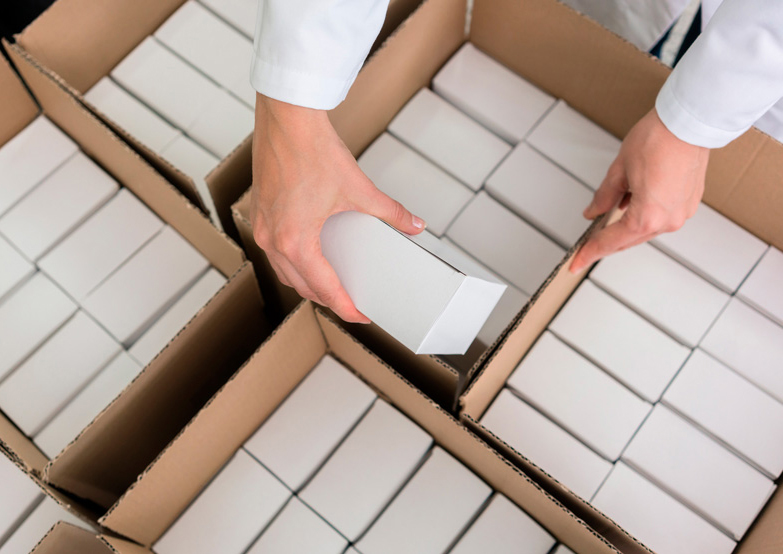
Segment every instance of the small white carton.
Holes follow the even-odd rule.
[[[612,465],[550,420],[528,405],[507,389],[503,389],[483,416],[480,423],[500,439],[558,480],[564,485],[583,498],[588,499],[597,491],[611,469]]]
[[[219,16],[239,30],[246,36],[252,39],[254,35],[256,22],[256,14],[259,3],[255,0],[201,0],[201,3],[213,10]]]
[[[621,144],[619,140],[560,100],[535,128],[527,138],[529,144],[569,172],[593,190],[597,190],[606,175],[607,171],[619,152]]]
[[[783,470],[783,405],[772,397],[710,356],[696,349],[663,396],[663,402],[712,435],[720,442],[732,449],[771,478],[776,479]]]
[[[498,200],[564,247],[569,248],[578,240],[590,224],[581,214],[593,198],[592,191],[525,143],[517,145],[511,153],[495,170],[486,181],[486,190]]]
[[[324,256],[329,261],[356,308],[416,354],[463,354],[473,341],[504,292],[505,285],[496,281],[482,267],[426,231],[413,237],[401,233],[377,218],[358,212],[342,212],[329,218],[321,230],[321,245]]]
[[[253,110],[224,90],[220,90],[189,127],[183,128],[192,138],[214,154],[221,158],[225,157],[253,132],[255,122]]]
[[[649,244],[642,244],[613,255],[601,261],[590,274],[590,279],[690,348],[696,346],[728,302],[729,296]]]
[[[32,509],[37,500],[41,497],[41,490],[29,476],[3,453],[0,457],[0,483],[2,483],[2,502],[0,502],[0,545],[4,540]]]
[[[0,272],[0,302],[8,294],[35,272],[35,266],[5,239],[0,235],[0,268],[3,268]]]
[[[690,354],[690,350],[678,342],[588,280],[585,280],[550,324],[549,329],[562,340],[649,402],[657,402],[670,382]]]
[[[169,307],[188,289],[209,266],[209,262],[189,243],[170,227],[166,226],[162,230],[84,299],[82,306],[87,311],[127,348]]]
[[[355,546],[363,554],[398,554],[404,552],[410,554],[444,552],[453,544],[493,491],[484,482],[453,457],[439,447],[435,447],[426,461],[381,516]]]
[[[447,232],[447,236],[463,249],[528,295],[533,294],[562,259],[565,250],[482,191],[478,193],[455,220]]]
[[[623,463],[618,462],[601,489],[592,500],[593,505],[613,519],[632,535],[654,551],[663,554],[692,554],[696,553],[725,554],[731,553],[737,544],[731,539]]]
[[[533,127],[555,103],[555,99],[525,80],[521,77],[478,49],[472,43],[466,43],[446,64],[435,76],[432,83],[433,90],[490,130],[508,142],[515,144],[521,141]]]
[[[781,286],[781,275],[783,275],[783,252],[773,247],[770,247],[739,289],[737,295],[754,307],[783,326],[783,290]]]
[[[290,491],[267,470],[246,452],[240,449],[178,519],[154,545],[154,551],[158,554],[243,554],[291,496]]]
[[[50,175],[39,185],[0,218],[0,232],[30,260],[37,260],[86,219],[116,193],[119,187],[116,181],[85,155],[79,152],[73,156]]]
[[[375,393],[362,381],[330,356],[325,356],[309,374],[245,444],[245,449],[268,468],[292,490],[297,491],[308,481],[371,406],[376,398]]]
[[[479,190],[486,178],[511,149],[510,145],[496,136],[427,88],[420,90],[402,109],[388,126],[388,131],[474,190]]]
[[[91,531],[95,531],[88,524],[75,516],[49,497],[45,497],[35,509],[0,548],[0,554],[21,554],[30,553],[56,522],[63,521]]]
[[[383,400],[377,399],[373,406],[310,482],[305,486],[299,497],[329,522],[343,535],[352,541],[357,540],[401,488],[417,467],[432,444],[432,438],[413,422]]]

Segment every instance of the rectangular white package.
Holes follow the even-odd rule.
[[[729,296],[649,244],[641,244],[603,259],[590,274],[590,279],[690,348],[696,346],[729,300]]]
[[[41,496],[41,490],[29,475],[28,475],[5,455],[0,455],[0,483],[2,483],[2,502],[0,502],[0,545],[8,535],[32,509],[35,503]]]
[[[45,177],[78,151],[78,146],[46,117],[41,115],[0,148],[0,216],[30,191]]]
[[[527,138],[529,144],[594,190],[598,189],[610,166],[619,152],[621,141],[594,123],[560,100],[534,129]]]
[[[776,479],[783,470],[783,405],[763,391],[716,360],[700,350],[696,350],[674,380],[663,396],[663,402],[712,435],[720,442],[732,449],[771,478]]]
[[[439,447],[435,447],[425,462],[381,516],[356,545],[357,549],[364,554],[428,554],[445,551],[457,538],[492,492],[486,484],[457,460]]]
[[[399,232],[379,219],[360,212],[343,212],[329,218],[321,230],[321,246],[324,255],[332,266],[357,309],[416,354],[463,354],[473,341],[505,290],[505,285],[497,282],[482,267],[426,231],[412,237]]]
[[[41,272],[34,275],[18,288],[0,304],[0,381],[28,356],[65,322],[77,309],[76,304]]]
[[[258,6],[257,0],[201,0],[201,3],[207,6],[222,18],[239,30],[246,36],[252,39],[254,34],[256,21],[256,14]]]
[[[482,552],[490,552],[494,554],[519,554],[523,544],[525,554],[547,554],[556,542],[554,538],[532,518],[504,496],[495,494],[484,510],[449,554],[476,554]]]
[[[0,554],[22,554],[31,552],[39,542],[55,523],[63,521],[94,532],[87,523],[75,516],[49,497],[45,497],[10,537],[0,548]]]
[[[0,268],[3,268],[0,272],[0,302],[8,294],[10,293],[26,279],[35,272],[35,266],[26,258],[12,245],[0,235]]]
[[[245,449],[268,468],[292,490],[298,491],[318,469],[369,408],[376,397],[375,393],[362,381],[330,356],[325,356],[245,444]]]
[[[671,495],[737,540],[741,539],[775,489],[773,482],[708,436],[662,405],[657,405],[623,454],[624,461]]]
[[[164,311],[176,301],[179,297],[209,266],[209,262],[189,243],[172,228],[166,226],[83,300],[82,306],[87,311],[126,347],[131,345]]]
[[[486,182],[486,190],[498,200],[553,239],[565,248],[570,248],[581,236],[591,223],[583,217],[582,213],[592,199],[594,193],[588,188],[526,144],[521,142],[503,161],[488,178]]]
[[[421,461],[432,443],[432,438],[404,415],[379,398],[364,417],[298,496],[335,527],[339,532],[350,540],[355,542],[402,487]]]
[[[60,452],[85,428],[90,424],[93,420],[138,374],[143,367],[125,352],[120,352],[110,361],[88,385],[35,436],[34,442],[49,458],[53,458]]]
[[[214,154],[222,158],[228,155],[244,140],[252,133],[254,126],[254,111],[224,90],[220,90],[189,127],[183,128],[192,138]]]
[[[632,535],[654,551],[663,554],[693,554],[697,553],[730,554],[737,544],[717,529],[621,462],[618,462],[602,487],[593,499],[592,504],[615,521]]]
[[[447,232],[447,236],[463,249],[528,295],[533,294],[562,259],[565,251],[558,245],[482,191],[478,193],[455,220]]]
[[[428,89],[424,88],[419,91],[400,111],[388,126],[388,131],[474,190],[479,190],[485,179],[507,154],[512,147]]]
[[[599,487],[611,469],[611,464],[536,410],[528,405],[507,389],[503,389],[482,417],[480,423],[504,442],[580,496],[589,500]]]
[[[435,76],[432,83],[433,90],[490,130],[508,142],[515,144],[522,140],[533,127],[555,103],[555,99],[531,84],[521,77],[478,49],[472,43],[466,43],[450,59]]]
[[[241,554],[245,552],[258,535],[279,511],[291,496],[290,491],[267,470],[241,448],[158,541],[154,546],[154,551],[159,554]]]
[[[72,233],[63,240],[39,261],[39,267],[76,300],[82,300],[96,287],[149,240],[163,228],[163,222],[127,189],[123,188],[118,193]]]
[[[550,325],[549,329],[566,343],[649,402],[656,402],[690,354],[690,350],[676,341],[642,317],[588,280],[584,280]]]
[[[116,181],[83,153],[77,153],[51,174],[39,185],[0,218],[0,232],[30,260],[37,260],[86,219],[115,193],[119,187]]]
[[[771,246],[738,290],[737,295],[754,307],[781,325],[783,325],[783,288],[781,288],[781,277],[783,273],[783,252]]]

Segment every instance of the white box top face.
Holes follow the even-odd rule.
[[[420,90],[397,115],[387,127],[390,132],[474,190],[479,190],[485,179],[511,149],[510,145],[491,133],[466,115],[431,91],[425,88]]]
[[[606,175],[607,171],[619,152],[621,141],[580,114],[564,102],[561,99],[534,129],[527,139],[531,145],[594,190],[598,188]]]
[[[506,141],[515,144],[521,141],[546,112],[554,105],[555,99],[531,84],[521,77],[478,49],[472,43],[466,43],[446,64],[433,79],[433,90]]]
[[[172,141],[161,151],[161,155],[167,160],[175,166],[179,168],[187,175],[196,181],[203,180],[208,173],[217,166],[220,160],[211,153],[184,135],[180,135]]]
[[[430,456],[381,516],[358,543],[357,548],[364,554],[398,554],[404,552],[444,552],[470,521],[491,493],[491,489],[480,479],[454,458],[439,447],[435,447]]]
[[[657,402],[691,351],[636,313],[586,279],[550,324],[549,329],[565,342],[649,402]]]
[[[0,235],[0,268],[3,268],[0,272],[0,301],[24,280],[35,272],[35,266],[27,259],[12,245]]]
[[[254,111],[248,107],[224,90],[220,90],[211,101],[196,118],[190,126],[184,128],[195,140],[218,157],[223,158],[231,152],[252,133],[254,126]]]
[[[614,469],[592,501],[593,505],[613,519],[628,532],[655,552],[671,554],[692,554],[696,553],[727,554],[731,553],[736,545],[732,540],[694,513],[621,462],[618,462]]]
[[[503,389],[479,422],[487,429],[582,498],[590,499],[597,490],[611,469],[612,465],[568,433],[517,397],[507,389]]]
[[[3,500],[0,504],[0,537],[4,537],[21,517],[41,495],[41,491],[34,481],[17,466],[6,455],[0,455],[0,481],[3,485]]]
[[[0,554],[15,554],[31,552],[54,524],[61,521],[95,532],[95,529],[90,528],[86,523],[69,512],[47,496],[35,509],[16,530],[12,536],[0,547]]]
[[[783,253],[771,246],[737,292],[739,296],[781,325],[783,325],[783,288],[781,288],[781,275],[783,275]]]
[[[101,206],[118,190],[119,184],[84,154],[78,152],[51,174],[37,187],[5,214],[0,220],[0,232],[14,244],[28,259],[35,260],[43,255]]]
[[[46,117],[41,115],[0,148],[0,216],[31,190],[45,177],[78,151],[78,146]]]
[[[325,356],[246,443],[245,448],[293,490],[298,491],[323,463],[369,408],[376,397],[375,393],[362,381],[330,356]]]
[[[272,474],[243,450],[239,450],[236,454],[154,546],[155,552],[159,554],[243,554],[261,531],[281,509],[292,494]]]
[[[229,23],[239,30],[246,36],[252,39],[255,31],[256,15],[258,4],[257,0],[200,0],[207,6]]]
[[[662,398],[665,403],[704,429],[775,480],[783,470],[783,405],[757,387],[702,351],[696,349]]]
[[[642,244],[603,259],[589,275],[592,280],[686,345],[692,348],[696,346],[729,300],[729,296],[649,244]]]

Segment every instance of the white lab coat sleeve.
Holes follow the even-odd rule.
[[[722,147],[745,132],[783,96],[783,0],[724,0],[705,30],[688,51],[663,86],[656,100],[656,108],[660,118],[669,130],[679,138],[689,143],[711,148]]]
[[[332,109],[344,99],[382,26],[389,0],[259,0],[250,82],[257,91],[272,98],[293,104],[316,109]]]

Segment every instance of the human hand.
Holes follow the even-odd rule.
[[[608,255],[647,241],[662,233],[676,231],[695,213],[703,194],[709,149],[687,143],[679,139],[667,129],[653,108],[634,126],[623,141],[620,151],[589,206],[584,211],[584,218],[593,219],[617,206],[625,210],[620,219],[595,233],[582,247],[571,262],[570,271],[576,273]]]
[[[251,217],[255,241],[265,252],[271,265],[282,283],[295,289],[301,296],[330,308],[347,322],[369,323],[369,319],[358,311],[320,250],[320,230],[330,215],[345,211],[360,211],[379,218],[403,232],[413,235],[420,233],[425,227],[424,221],[408,212],[403,206],[378,190],[359,168],[354,158],[335,132],[325,111],[299,107],[257,94],[253,149],[253,183],[251,197]]]

